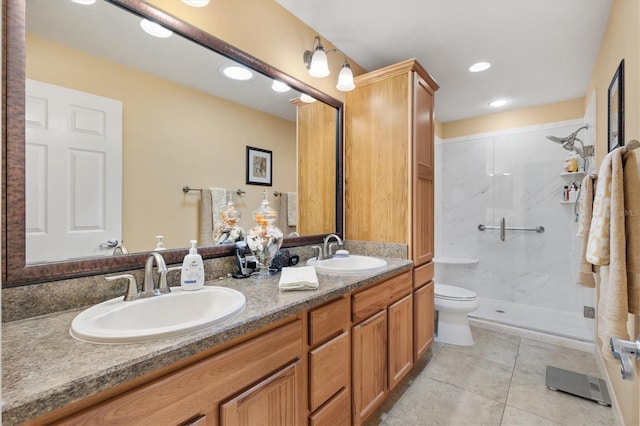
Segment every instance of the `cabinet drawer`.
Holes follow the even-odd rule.
[[[410,293],[412,288],[412,276],[410,270],[373,287],[352,295],[352,318],[353,322],[358,322],[365,319],[403,297]]]
[[[310,374],[309,393],[310,410],[314,411],[342,388],[348,387],[350,380],[349,365],[350,345],[349,332],[344,332],[342,334],[310,352],[309,355],[309,370]]]
[[[339,393],[332,398],[328,403],[310,416],[309,421],[310,426],[326,426],[347,425],[351,424],[351,407],[348,389],[342,389]]]
[[[414,268],[413,277],[414,275],[414,289],[417,289],[427,284],[428,282],[433,280],[434,276],[434,263],[432,262],[427,263],[427,264]]]
[[[314,346],[347,329],[349,321],[349,312],[348,299],[345,297],[309,312],[309,345]]]

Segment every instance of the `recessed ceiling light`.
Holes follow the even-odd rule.
[[[290,90],[290,87],[281,81],[277,80],[273,80],[272,86],[272,90],[276,91],[277,92],[286,92]]]
[[[501,107],[509,103],[511,101],[507,99],[497,99],[495,100],[490,102],[489,105],[489,106],[494,107]]]
[[[146,32],[151,35],[160,38],[166,38],[172,36],[173,32],[167,29],[156,23],[146,19],[143,19],[140,24],[141,28]]]
[[[92,5],[96,3],[96,0],[70,0],[73,2],[82,5]]]
[[[222,73],[229,78],[236,80],[240,80],[242,81],[252,79],[253,75],[252,71],[243,66],[237,65],[228,65],[221,68]]]
[[[203,7],[209,4],[209,0],[182,0],[182,2],[190,6],[195,7]]]
[[[470,66],[469,69],[470,72],[479,72],[484,71],[491,67],[491,64],[487,62],[479,62]]]

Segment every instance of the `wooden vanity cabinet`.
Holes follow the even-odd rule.
[[[336,112],[335,108],[322,102],[307,103],[297,100],[292,102],[297,106],[297,168],[298,172],[297,187],[297,226],[295,230],[301,235],[325,234],[336,229],[336,165],[336,129],[338,125]]]
[[[148,424],[177,425],[249,425],[253,424],[272,425],[296,425],[306,423],[304,405],[304,372],[302,368],[302,320],[296,320],[210,357],[91,407],[54,424],[101,424],[118,425]]]
[[[384,281],[344,295],[321,306],[308,310],[252,333],[250,337],[236,344],[230,342],[223,350],[192,360],[183,360],[173,369],[169,365],[165,370],[122,384],[123,388],[110,390],[32,421],[29,425],[50,424],[81,425],[92,424],[129,425],[137,424],[188,425],[297,425],[308,424],[312,426],[359,425],[382,403],[389,393],[412,368],[417,347],[424,348],[428,337],[433,334],[419,314],[420,325],[414,322],[414,310],[428,310],[429,290],[432,280],[414,287],[414,271],[407,271]],[[429,269],[425,268],[415,275],[424,279],[429,278]]]
[[[434,341],[435,321],[434,292],[434,262],[430,262],[414,269],[413,273],[414,277],[413,281],[414,289],[413,293],[414,313],[414,362],[421,358],[427,351]]]
[[[409,258],[413,260],[416,271],[424,266],[431,269],[434,250],[434,95],[439,86],[416,60],[412,59],[353,78],[357,88],[345,94],[345,239],[350,240],[403,243],[409,246]],[[420,280],[414,289],[412,308],[406,303],[393,310],[397,320],[412,310],[415,337],[413,357],[415,361],[426,352],[433,340],[433,286],[427,285],[433,279],[423,280],[424,273],[418,273]],[[396,368],[400,371],[403,360],[398,359]]]
[[[405,243],[409,245],[409,256],[417,267],[433,259],[434,205],[434,93],[439,87],[422,66],[414,59],[354,77],[356,88],[345,94],[345,239],[352,240]]]
[[[379,284],[352,295],[353,345],[352,349],[353,377],[353,398],[354,408],[353,423],[359,425],[376,409],[388,394],[410,370],[413,365],[413,310],[412,277],[411,272],[406,272]]]
[[[321,307],[311,310],[308,314],[309,322],[309,350],[308,354],[309,374],[308,392],[309,400],[309,423],[316,426],[349,424],[351,417],[351,365],[350,361],[351,345],[351,338],[349,312],[350,308],[348,295]]]

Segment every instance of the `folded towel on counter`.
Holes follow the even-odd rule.
[[[582,182],[579,203],[579,218],[577,235],[581,240],[581,254],[578,275],[576,283],[582,286],[591,288],[595,287],[595,282],[593,274],[593,266],[586,259],[588,240],[592,217],[593,201],[593,180],[591,175],[586,175]]]
[[[319,285],[318,277],[317,277],[315,269],[313,266],[304,266],[300,267],[286,267],[282,269],[281,275],[279,283],[279,288],[282,290],[313,290],[318,289]]]

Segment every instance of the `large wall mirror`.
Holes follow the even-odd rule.
[[[216,38],[139,0],[99,0],[89,7],[67,0],[9,0],[5,2],[4,109],[5,113],[3,219],[3,286],[13,286],[140,267],[162,235],[167,263],[180,262],[191,239],[199,240],[200,252],[206,258],[230,255],[234,244],[219,244],[205,238],[203,199],[210,203],[214,218],[230,199],[242,216],[240,223],[246,230],[254,225],[252,215],[265,193],[272,206],[280,213],[279,227],[285,232],[285,247],[319,242],[324,234],[342,231],[342,102],[325,94]],[[268,173],[250,182],[246,174],[252,166],[249,150],[268,153]],[[139,25],[144,17],[173,32],[164,39],[146,34]],[[236,81],[223,76],[225,66],[240,65],[253,73],[248,80]],[[275,91],[274,80],[290,89]]]

